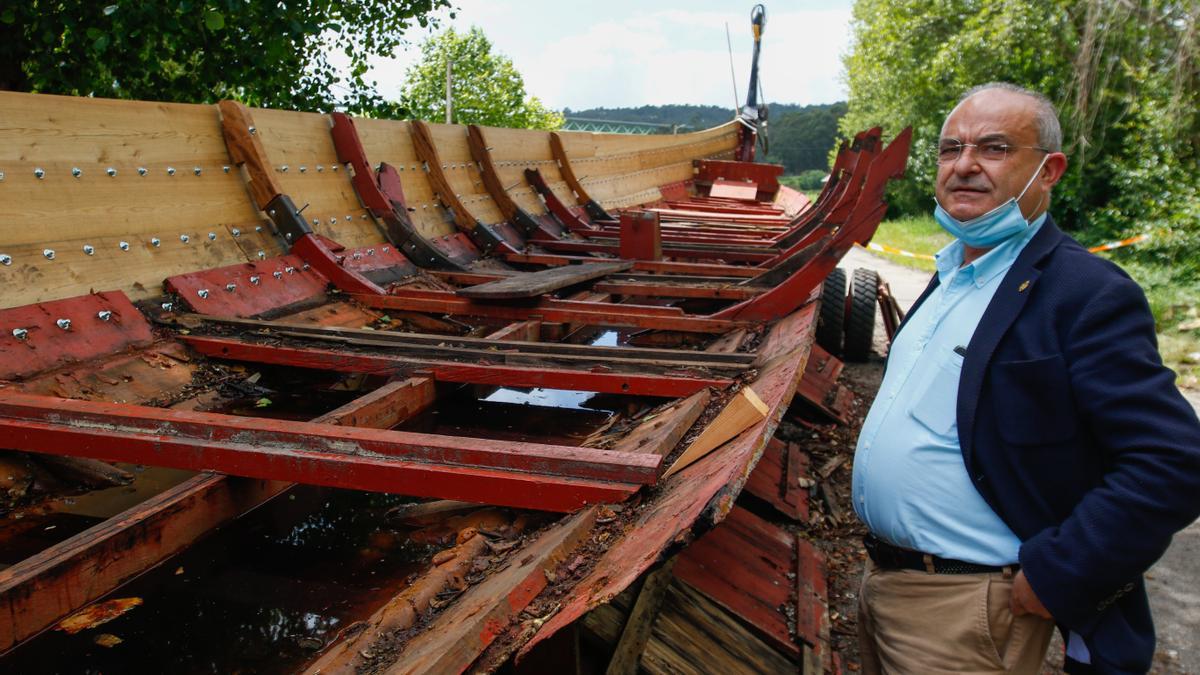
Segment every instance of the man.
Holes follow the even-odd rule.
[[[937,254],[937,273],[906,319],[891,348],[881,388],[864,424],[855,456],[853,495],[855,509],[871,533],[866,539],[870,557],[861,588],[859,630],[865,672],[904,673],[1038,672],[1056,623],[1067,638],[1069,666],[1083,672],[1144,672],[1149,668],[1155,637],[1141,575],[1165,550],[1173,533],[1200,517],[1200,424],[1157,354],[1153,319],[1140,288],[1115,265],[1090,254],[1058,229],[1047,214],[1053,187],[1067,168],[1057,116],[1045,96],[1008,84],[994,83],[968,91],[945,121],[939,143],[935,217],[957,239]]]

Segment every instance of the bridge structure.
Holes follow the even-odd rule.
[[[562,129],[570,131],[585,131],[603,133],[652,135],[657,134],[675,134],[682,130],[690,130],[690,125],[639,122],[566,116]]]

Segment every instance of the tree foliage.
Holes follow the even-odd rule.
[[[806,171],[820,170],[823,177],[828,170],[830,152],[837,142],[839,118],[846,113],[846,103],[840,102],[834,104],[806,106],[796,111],[778,115],[773,106],[771,120],[768,126],[769,152],[766,161],[783,164],[788,174],[799,174]]]
[[[849,110],[840,125],[844,134],[879,124],[892,133],[911,123],[915,131],[908,176],[892,193],[893,204],[906,213],[928,212],[936,167],[934,152],[941,124],[963,90],[987,81],[1004,80],[1044,92],[1055,102],[1064,125],[1066,151],[1072,163],[1051,207],[1057,220],[1094,238],[1154,231],[1161,255],[1173,260],[1186,253],[1193,264],[1197,257],[1183,243],[1200,244],[1200,223],[1197,188],[1200,178],[1200,51],[1197,32],[1200,7],[1192,0],[875,0],[857,0],[852,15],[853,44],[845,60],[850,93]]]
[[[479,28],[473,26],[467,33],[460,33],[451,28],[426,40],[421,46],[422,60],[408,69],[401,101],[412,117],[437,122],[445,122],[445,105],[447,62],[452,63],[452,121],[461,124],[477,124],[502,127],[554,129],[563,125],[562,115],[545,107],[537,98],[526,94],[523,78],[508,57],[493,52],[491,43]]]
[[[431,25],[433,9],[449,6],[449,0],[393,0],[382,4],[369,0],[281,0],[277,2],[247,2],[243,0],[196,0],[87,2],[83,0],[5,2],[0,10],[0,89],[78,95],[207,103],[230,97],[252,105],[324,111],[339,106],[358,112],[396,112],[365,78],[369,57],[390,55],[402,43],[405,30]],[[340,51],[349,61],[349,78],[341,79],[328,54]]]

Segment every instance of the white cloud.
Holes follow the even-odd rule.
[[[496,49],[510,57],[525,79],[527,91],[554,108],[618,107],[675,103],[734,105],[725,27],[728,22],[733,44],[733,59],[737,74],[737,102],[745,100],[752,46],[748,16],[751,3],[726,10],[725,3],[701,11],[640,4],[625,0],[599,5],[574,6],[563,2],[511,3],[457,0],[461,10],[450,24],[462,31],[476,24],[486,33]],[[849,44],[850,8],[791,8],[769,12],[760,61],[762,85],[769,101],[821,104],[846,98],[840,57]],[[392,58],[375,62],[369,77],[378,81],[384,96],[398,96],[406,67],[420,57],[416,44]],[[418,43],[426,36],[413,34],[410,39]]]

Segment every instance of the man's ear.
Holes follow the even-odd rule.
[[[1068,167],[1068,160],[1066,154],[1059,152],[1055,152],[1048,155],[1040,173],[1040,181],[1047,189],[1051,188],[1059,182],[1065,173]]]

